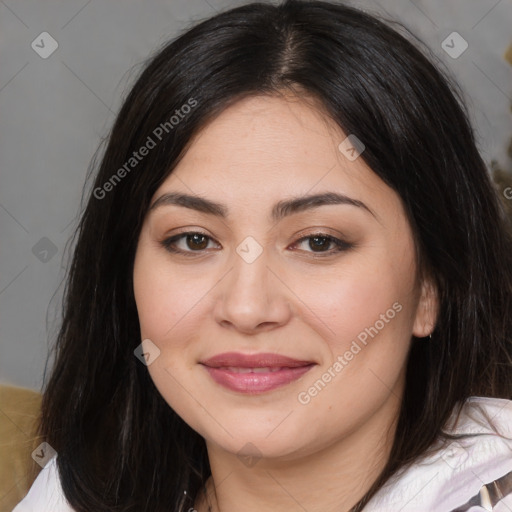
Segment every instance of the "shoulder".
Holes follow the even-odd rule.
[[[464,436],[444,443],[437,442],[434,448],[433,454],[420,458],[417,462],[394,475],[379,491],[365,508],[365,512],[388,512],[399,510],[403,512],[443,512],[454,511],[465,504],[480,492],[483,486],[499,479],[512,472],[512,400],[481,397],[470,397],[465,403],[458,418],[453,413],[444,429],[447,433]],[[496,512],[512,510],[512,487],[492,510]],[[477,506],[459,509],[474,512],[490,510]]]
[[[66,500],[61,487],[59,475],[56,463],[57,456],[53,456],[39,473],[24,499],[17,505],[12,512],[75,512]]]

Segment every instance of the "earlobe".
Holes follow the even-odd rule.
[[[431,334],[435,327],[437,319],[439,306],[439,301],[438,292],[436,287],[430,279],[424,279],[421,286],[421,293],[417,308],[412,334],[416,337],[420,338],[427,337]]]

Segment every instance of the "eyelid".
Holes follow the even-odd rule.
[[[206,250],[194,251],[185,251],[180,249],[172,248],[172,245],[176,243],[181,239],[189,235],[193,235],[197,234],[201,235],[205,237],[210,241],[214,241],[216,244],[221,245],[214,238],[201,230],[197,229],[198,230],[188,230],[182,231],[165,238],[159,242],[168,252],[188,256],[199,256],[205,254]]]
[[[346,241],[334,236],[327,233],[321,232],[314,232],[306,235],[298,239],[292,246],[295,246],[311,238],[325,238],[331,243],[335,245],[335,248],[327,251],[322,251],[318,252],[312,251],[303,251],[309,254],[315,258],[326,258],[340,253],[350,249],[354,247],[354,244]]]
[[[294,241],[290,247],[294,247],[309,239],[316,238],[324,238],[336,247],[330,250],[317,252],[313,251],[301,251],[311,255],[315,258],[325,258],[353,248],[354,244],[334,236],[324,231],[317,230],[313,232],[304,231],[305,234]],[[211,251],[203,249],[197,251],[177,249],[172,247],[176,242],[190,235],[200,234],[216,244],[221,245],[215,239],[206,233],[200,230],[181,231],[159,242],[169,253],[195,257],[201,256]]]

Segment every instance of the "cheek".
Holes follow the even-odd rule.
[[[160,350],[159,356],[147,367],[150,375],[160,393],[173,409],[182,414],[187,412],[185,405],[190,399],[182,386],[190,380],[190,372],[196,363],[198,349],[201,345],[200,333],[201,319],[208,307],[208,291],[214,283],[208,285],[206,275],[198,279],[197,275],[188,277],[182,272],[177,272],[169,263],[165,254],[163,256],[142,246],[137,253],[134,265],[134,292],[142,339],[150,339]]]
[[[390,391],[400,385],[410,342],[414,317],[414,304],[412,292],[414,284],[414,262],[411,251],[402,250],[402,255],[395,253],[392,258],[384,245],[380,248],[357,255],[343,266],[314,280],[315,286],[305,285],[307,279],[303,279],[304,286],[297,293],[315,314],[310,316],[314,329],[321,337],[322,343],[318,345],[322,358],[322,367],[303,384],[302,391],[312,398],[307,408],[314,415],[326,415],[334,425],[345,420],[346,410],[352,411],[355,419],[373,410],[389,396]],[[327,383],[325,387],[316,384],[319,379]],[[315,385],[321,391],[316,395]]]
[[[197,323],[193,321],[194,307],[202,293],[197,297],[192,284],[186,287],[176,274],[170,275],[169,265],[161,261],[142,246],[137,252],[134,267],[134,292],[142,339],[149,339],[159,348],[160,353],[147,368],[151,378],[159,393],[172,409],[178,413],[185,421],[193,421],[193,415],[189,417],[190,412],[195,410],[187,392],[187,377],[190,369],[182,361],[190,361],[189,352],[197,337]]]
[[[315,324],[315,330],[328,344],[332,353],[343,353],[354,338],[378,322],[377,328],[382,328],[384,320],[385,328],[381,331],[403,331],[405,326],[411,323],[410,309],[412,278],[407,272],[398,270],[392,262],[376,254],[365,258],[357,257],[336,269],[317,274],[313,277],[294,276],[294,291],[304,306],[300,315]],[[399,303],[401,307],[397,306],[393,309],[394,303]],[[396,309],[401,309],[400,314],[396,314]],[[381,314],[386,318],[381,320]]]
[[[175,271],[171,272],[171,266],[165,262],[165,256],[161,258],[150,255],[150,251],[143,248],[137,252],[134,267],[134,293],[141,330],[141,336],[154,340],[157,345],[164,343],[166,339],[172,336],[176,329],[193,309],[195,305],[204,294],[204,282],[200,283],[196,280],[183,280]]]
[[[309,299],[320,313],[322,322],[317,321],[317,325],[324,324],[330,329],[324,329],[324,355],[322,369],[304,385],[304,391],[309,394],[309,386],[314,386],[318,379],[328,383],[311,401],[307,407],[313,415],[324,415],[333,426],[346,421],[346,411],[351,411],[354,422],[379,407],[391,393],[398,396],[411,337],[414,314],[414,302],[411,293],[414,281],[414,265],[409,256],[394,259],[387,257],[383,252],[374,254],[366,259],[360,258],[357,265],[348,266],[344,272],[323,280],[323,285],[310,292]]]

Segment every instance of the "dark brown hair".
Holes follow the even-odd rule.
[[[504,223],[504,215],[480,155],[459,93],[446,77],[409,39],[369,14],[346,6],[329,2],[289,0],[278,5],[254,3],[223,12],[187,30],[151,58],[125,100],[115,122],[98,169],[93,164],[95,180],[76,232],[76,242],[65,291],[62,323],[54,348],[55,362],[44,390],[40,433],[58,453],[57,464],[66,499],[77,512],[102,511],[187,511],[210,472],[204,440],[166,404],[133,351],[142,342],[133,290],[133,265],[139,234],[151,197],[177,164],[194,134],[229,105],[247,96],[301,90],[318,100],[346,134],[354,134],[367,146],[361,156],[372,170],[400,195],[415,235],[422,273],[433,277],[440,294],[439,318],[430,343],[412,339],[408,362],[405,392],[389,461],[377,481],[353,509],[358,512],[391,475],[426,452],[440,435],[450,412],[471,395],[512,398],[511,368],[512,352],[512,243]],[[166,121],[161,140],[127,173],[118,172]],[[169,121],[185,105],[196,103],[177,124]]]

